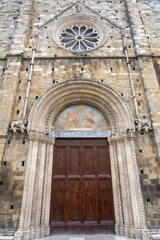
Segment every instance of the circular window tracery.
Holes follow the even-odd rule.
[[[106,25],[103,24],[100,20],[95,17],[89,15],[83,14],[77,14],[73,15],[67,16],[56,21],[52,29],[52,37],[55,43],[60,47],[66,50],[68,50],[74,52],[80,52],[91,51],[100,47],[107,39],[108,34]]]
[[[95,29],[84,25],[80,26],[77,25],[66,29],[63,31],[60,37],[61,44],[66,48],[73,51],[82,51],[91,50],[92,48],[96,48],[99,42],[99,37],[98,33]]]

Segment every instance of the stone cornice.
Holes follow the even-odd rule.
[[[122,55],[123,56],[93,56],[89,56],[89,54],[84,54],[84,52],[82,56],[82,54],[79,54],[71,56],[59,56],[43,57],[35,57],[35,60],[48,60],[65,59],[125,59],[126,57]],[[26,57],[22,55],[24,54],[8,54],[7,56],[1,57],[0,56],[0,61],[1,61],[7,60],[8,57],[13,58],[17,57],[18,58],[22,58],[22,60],[26,61],[30,61],[31,59],[31,57]],[[131,59],[137,59],[139,57],[143,57],[160,58],[160,55],[146,54],[142,54],[138,55],[133,55],[128,57]]]

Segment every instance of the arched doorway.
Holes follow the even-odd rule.
[[[60,112],[69,106],[79,104],[84,104],[92,106],[102,112],[113,135],[108,138],[110,153],[113,192],[115,219],[115,233],[118,235],[128,236],[134,238],[141,238],[146,230],[144,210],[140,187],[138,170],[137,166],[134,143],[134,123],[131,111],[125,101],[118,92],[109,86],[92,80],[84,79],[76,79],[62,82],[53,86],[43,93],[35,103],[32,108],[28,121],[28,136],[30,140],[29,145],[22,203],[19,228],[14,237],[21,239],[38,238],[50,234],[49,222],[50,208],[51,186],[53,155],[55,138],[51,136],[54,121]]]
[[[111,136],[111,132],[103,115],[101,112],[91,106],[79,104],[80,105],[74,105],[67,108],[59,114],[54,123],[54,130],[52,133],[56,138],[54,147],[54,151],[52,177],[51,203],[50,214],[50,232],[53,233],[103,233],[114,233],[114,211],[110,163],[109,150],[109,146],[106,136]]]

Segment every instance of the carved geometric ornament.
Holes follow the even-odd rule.
[[[55,22],[55,24],[52,29],[52,37],[55,43],[60,47],[66,50],[68,50],[74,52],[80,52],[91,51],[101,46],[107,39],[108,34],[106,25],[104,25],[101,21],[94,17],[89,15],[83,14],[73,14],[75,15],[65,17],[60,19]]]

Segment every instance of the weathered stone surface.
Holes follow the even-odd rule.
[[[27,88],[30,71],[32,54],[38,27],[50,19],[55,17],[56,14],[60,14],[58,18],[75,13],[75,9],[71,8],[61,14],[61,11],[71,6],[75,1],[65,0],[57,1],[43,0],[35,1],[28,0],[24,1],[9,0],[0,2],[0,52],[1,56],[0,61],[0,226],[2,234],[12,234],[17,230],[19,219],[23,192],[25,168],[28,152],[29,142],[27,133],[18,131],[15,133],[9,131],[9,123],[14,120],[19,121],[23,121],[23,115]],[[123,31],[129,57],[131,70],[140,119],[150,119],[152,126],[148,133],[141,131],[136,133],[136,139],[135,143],[139,174],[143,199],[145,210],[147,227],[153,233],[160,231],[160,157],[160,106],[159,102],[160,96],[160,15],[160,2],[156,0],[135,0],[131,1],[127,0],[118,1],[114,0],[102,0],[98,1],[90,0],[86,0],[85,3],[89,8],[84,7],[83,12],[99,18],[107,17],[111,21],[121,27]],[[69,79],[91,79],[109,85],[117,90],[129,105],[135,119],[136,117],[128,71],[123,46],[122,37],[119,28],[104,19],[101,19],[108,29],[108,39],[102,46],[94,51],[82,54],[76,54],[62,49],[56,45],[52,39],[51,32],[54,20],[50,22],[40,29],[38,37],[27,107],[25,120],[27,120],[33,105],[40,95],[49,88]],[[90,9],[92,9],[102,16],[99,16]]]

